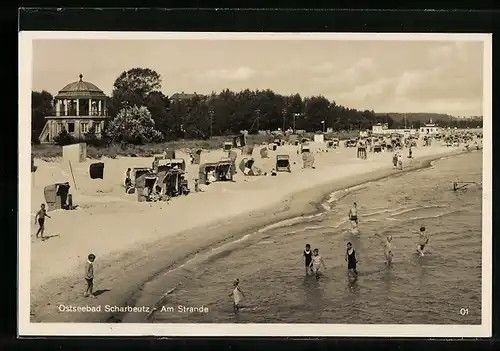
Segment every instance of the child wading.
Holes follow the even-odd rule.
[[[41,204],[41,208],[36,214],[35,219],[35,223],[38,219],[39,227],[39,228],[36,234],[36,237],[37,239],[40,234],[41,239],[44,240],[44,235],[43,237],[44,231],[44,227],[45,217],[52,218],[46,213],[45,204]]]
[[[86,292],[85,290],[84,296],[87,297],[90,295],[91,298],[95,298],[93,291],[94,268],[94,263],[96,256],[93,254],[89,254],[85,269],[85,278],[87,285]]]
[[[316,248],[315,250],[314,248],[312,260],[310,264],[310,266],[312,269],[315,275],[316,279],[319,279],[319,274],[320,266],[322,265],[326,271],[326,267],[322,258],[319,254],[319,249]]]
[[[236,312],[239,310],[241,301],[245,296],[241,289],[239,287],[239,279],[236,279],[233,283],[233,291],[229,294],[230,298],[232,295],[233,299],[233,311]]]

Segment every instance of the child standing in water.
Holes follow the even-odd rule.
[[[417,251],[419,252],[421,256],[424,256],[424,250],[429,240],[429,238],[425,231],[426,231],[426,229],[423,225],[422,227],[420,227],[419,239],[419,243],[417,246]]]
[[[305,259],[305,272],[307,275],[309,270],[313,271],[312,270],[311,266],[312,258],[312,252],[309,244],[306,244],[305,249],[303,253],[303,255]]]
[[[319,279],[319,274],[320,266],[322,265],[326,271],[326,267],[322,258],[319,254],[319,249],[316,248],[315,250],[314,248],[312,260],[310,264],[310,266],[312,269],[315,275],[316,279]]]
[[[233,283],[233,291],[229,294],[230,298],[232,295],[233,299],[233,310],[235,313],[239,310],[241,301],[245,296],[241,289],[239,287],[239,279],[236,279]]]

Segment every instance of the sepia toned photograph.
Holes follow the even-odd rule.
[[[20,32],[19,199],[19,333],[32,335],[359,336],[481,337],[491,335],[491,35],[342,34]]]

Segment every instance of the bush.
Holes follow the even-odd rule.
[[[142,144],[162,141],[163,135],[155,129],[155,123],[151,116],[151,114],[146,107],[139,107],[135,106],[131,107],[128,106],[121,109],[116,117],[110,121],[107,129],[107,133],[114,142],[129,144]]]
[[[77,143],[77,142],[76,138],[71,135],[63,128],[59,134],[55,137],[54,136],[54,141],[56,145],[63,146]]]

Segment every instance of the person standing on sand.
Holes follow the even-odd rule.
[[[91,298],[95,298],[95,295],[93,294],[93,290],[94,268],[94,262],[96,257],[93,253],[88,255],[88,260],[85,267],[85,278],[87,285],[87,287],[85,291],[84,296],[87,297],[90,295]]]
[[[43,235],[44,231],[44,227],[45,217],[52,218],[46,213],[45,204],[41,204],[41,208],[40,209],[36,214],[35,219],[35,223],[38,219],[39,227],[39,228],[36,234],[36,239],[40,234],[40,238],[45,241],[45,239]]]
[[[400,154],[398,154],[398,166],[399,170],[402,170],[403,168],[403,164],[402,155]]]
[[[237,312],[240,308],[240,303],[241,301],[245,296],[243,292],[239,287],[239,279],[236,279],[233,283],[233,291],[229,294],[230,298],[232,295],[233,299],[233,312]]]
[[[130,176],[131,168],[128,168],[126,172],[125,185],[126,189],[127,188],[131,186],[131,180]]]
[[[396,151],[393,156],[392,162],[393,162],[394,169],[398,168],[397,167],[398,159],[398,154]]]

